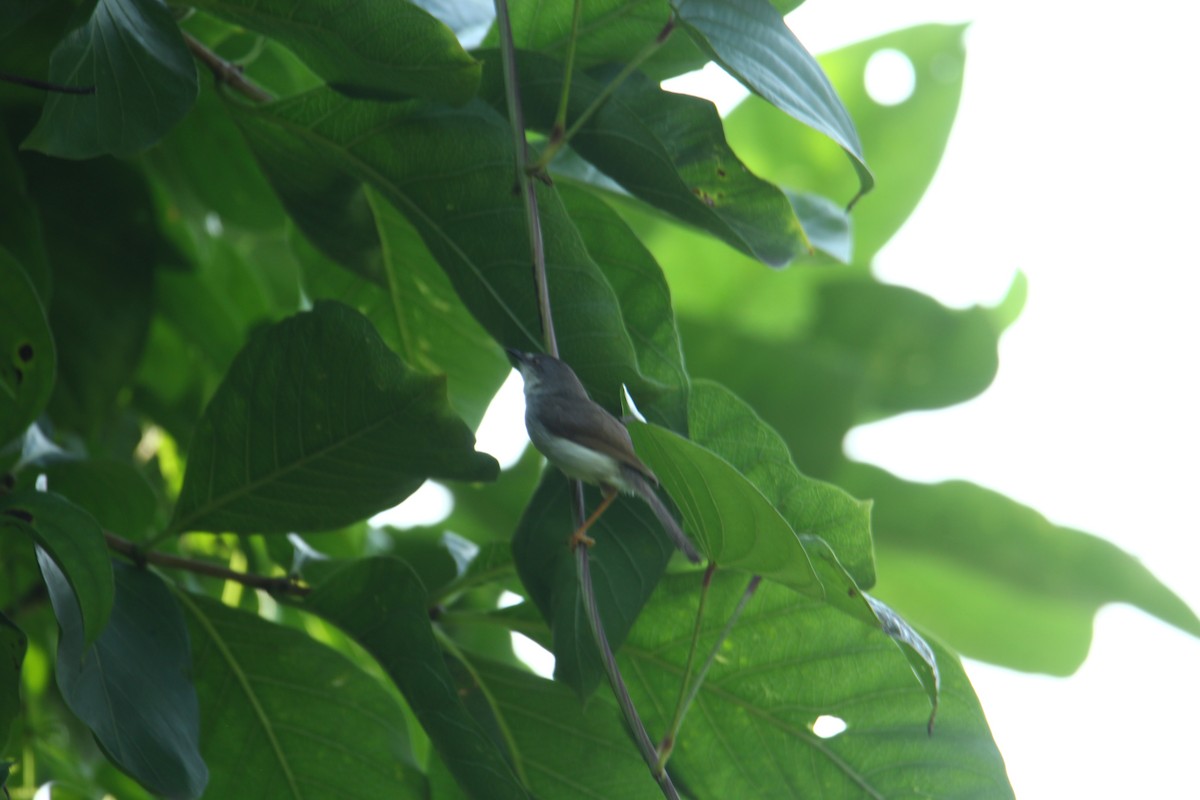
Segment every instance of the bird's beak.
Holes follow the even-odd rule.
[[[505,348],[505,351],[511,364],[519,371],[529,361],[530,354],[511,348]]]

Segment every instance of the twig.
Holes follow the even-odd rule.
[[[750,580],[737,605],[718,635],[703,666],[689,686],[687,696],[677,709],[671,728],[664,738],[658,757],[659,767],[664,767],[674,747],[678,732],[683,720],[695,699],[720,649],[761,582],[761,576],[755,575]]]
[[[557,358],[558,352],[547,280],[544,249],[534,181],[536,176],[529,166],[529,153],[520,99],[513,38],[506,0],[494,0],[497,13],[497,25],[501,46],[509,118],[513,131],[518,170],[517,177],[525,202],[532,256],[534,277],[546,351]],[[582,595],[591,627],[615,696],[645,762],[668,800],[678,800],[679,795],[666,771],[656,768],[657,754],[625,686],[602,624],[590,576],[588,546],[579,546],[575,551]],[[582,525],[584,518],[584,502],[581,482],[571,480],[572,505],[576,528]]]
[[[630,728],[638,748],[667,800],[678,800],[679,795],[668,773],[657,764],[658,758],[655,748],[633,704],[604,631],[591,580],[587,547],[581,546],[576,549],[576,559],[587,616],[601,654],[603,663],[623,716]]]
[[[240,67],[223,59],[190,34],[184,32],[183,37],[188,48],[199,60],[210,68],[218,80],[232,87],[250,99],[260,103],[269,102],[274,99],[271,94],[247,79]]]
[[[182,569],[193,573],[236,582],[254,589],[260,589],[272,594],[284,594],[302,596],[309,594],[310,588],[287,577],[272,577],[236,571],[214,564],[151,550],[144,550],[135,543],[105,530],[104,535],[109,548],[140,565],[150,563],[164,567]]]
[[[74,95],[89,95],[97,93],[94,85],[81,87],[64,85],[25,77],[5,72],[0,72],[0,80],[14,84],[49,92]]]

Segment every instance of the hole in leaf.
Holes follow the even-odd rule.
[[[910,59],[903,53],[897,50],[888,48],[877,51],[868,59],[864,73],[864,83],[867,94],[876,102],[885,106],[897,105],[909,99],[915,90],[916,76],[914,67]]]
[[[845,721],[838,717],[830,715],[820,715],[813,723],[811,727],[814,733],[819,737],[825,739],[829,739],[837,736],[845,731],[847,727]]]
[[[21,361],[27,363],[32,360],[34,353],[34,349],[31,343],[27,342],[22,342],[17,349],[17,354]]]
[[[513,649],[516,657],[529,666],[534,673],[545,678],[552,678],[555,666],[555,658],[553,654],[531,639],[519,633],[513,632],[511,636]]]

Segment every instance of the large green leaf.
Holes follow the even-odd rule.
[[[199,750],[199,713],[195,691],[188,677],[191,662],[187,629],[178,605],[167,586],[150,571],[114,563],[116,593],[112,616],[97,641],[85,647],[83,626],[73,602],[69,584],[53,562],[39,553],[39,560],[61,628],[56,667],[57,682],[67,705],[92,731],[110,759],[152,791],[171,797],[196,798],[203,793],[209,774]]]
[[[766,0],[687,0],[678,4],[678,18],[683,27],[727,71],[752,91],[786,113],[828,137],[845,151],[854,164],[860,183],[856,197],[871,190],[875,182],[864,160],[863,149],[852,119],[818,62],[794,36],[778,11]]]
[[[393,558],[374,558],[346,564],[319,583],[304,602],[304,608],[328,620],[351,636],[379,662],[413,709],[440,756],[467,795],[499,799],[530,797],[503,753],[468,712],[448,670],[430,624],[426,593],[418,576],[405,563]]]
[[[207,791],[209,797],[291,798],[329,795],[350,799],[424,798],[424,781],[413,760],[403,709],[392,694],[342,654],[296,630],[278,625],[202,596],[180,594],[192,642],[192,672],[200,708],[200,749],[212,772]]]
[[[309,297],[335,299],[353,306],[371,320],[386,343],[410,365],[425,372],[446,374],[450,403],[472,428],[477,427],[493,396],[511,369],[501,350],[465,308],[446,275],[431,256],[414,228],[397,210],[371,190],[358,186],[365,194],[374,231],[364,232],[377,246],[382,286],[333,265],[302,238],[293,240],[293,247],[304,269],[304,286]]]
[[[345,94],[386,98],[422,96],[459,104],[474,96],[482,66],[463,50],[451,29],[413,3],[401,2],[364,4],[353,0],[323,0],[297,5],[287,0],[199,0],[194,5],[236,23],[265,34],[287,45],[332,86]]]
[[[498,342],[527,349],[541,349],[542,338],[532,277],[524,203],[514,190],[516,171],[511,132],[503,118],[479,102],[454,111],[417,102],[387,104],[347,99],[325,89],[257,109],[233,107],[252,147],[260,155],[281,147],[311,153],[320,172],[342,170],[373,186],[410,221],[447,274],[464,304]],[[657,387],[638,371],[635,353],[615,294],[591,258],[553,188],[539,185],[537,191],[551,299],[561,356],[573,366],[598,401],[616,410],[622,383],[635,392],[652,393]]]
[[[69,588],[72,606],[70,610],[80,629],[80,647],[92,644],[104,629],[114,602],[113,574],[102,530],[87,512],[55,493],[27,490],[0,496],[0,529],[15,530],[28,536],[47,553]]]
[[[6,616],[0,613],[0,752],[8,752],[8,743],[14,723],[20,715],[21,705],[19,690],[21,682],[21,672],[28,642],[26,635]],[[0,786],[4,785],[1,775],[0,777]]]
[[[27,189],[24,175],[16,158],[15,149],[11,147],[6,131],[0,126],[0,183],[5,189],[0,195],[0,242],[27,275],[44,308],[51,299],[51,275],[42,235],[40,217]]]
[[[964,57],[962,25],[923,25],[891,33],[822,55],[819,61],[856,124],[877,183],[875,190],[853,208],[854,262],[866,265],[894,234],[916,206],[938,166],[957,111],[962,86]],[[770,176],[781,185],[830,197],[844,197],[855,190],[857,177],[846,165],[843,154],[832,143],[781,114],[766,101],[750,96],[726,117],[725,126],[730,143],[753,171]],[[882,105],[871,98],[866,91],[865,70],[872,55],[882,50],[896,50],[910,60],[916,77],[912,96],[897,105]]]
[[[6,443],[24,430],[43,410],[50,398],[56,374],[54,344],[42,305],[28,275],[15,258],[0,245],[0,445]]]
[[[901,480],[877,467],[849,463],[838,475],[838,481],[875,501],[875,527],[880,579],[877,592],[900,611],[968,656],[1015,668],[1061,675],[1071,674],[1082,664],[1090,644],[1093,618],[1100,606],[1113,602],[1129,603],[1195,636],[1200,636],[1200,618],[1132,556],[1108,542],[1088,534],[1052,524],[1035,511],[994,492],[960,480],[926,485]]]
[[[97,159],[77,164],[28,153],[22,158],[30,193],[39,206],[56,289],[48,313],[58,358],[58,377],[49,410],[57,426],[92,438],[109,419],[135,369],[145,341],[151,314],[155,266],[179,261],[156,228],[154,208],[144,178],[129,164],[110,159]],[[92,191],[81,191],[80,186],[97,187]]]
[[[150,485],[137,468],[127,462],[108,459],[89,459],[85,460],[57,460],[40,468],[39,472],[45,476],[48,488],[86,510],[103,528],[133,539],[141,539],[150,534],[157,505],[157,499]]]
[[[719,115],[710,101],[666,91],[643,75],[632,74],[581,127],[569,143],[579,154],[637,198],[719,238],[735,248],[773,266],[785,265],[807,249],[804,233],[787,198],[778,188],[749,172],[726,143]],[[554,125],[562,91],[563,64],[537,53],[520,53],[517,62],[523,111],[527,126],[547,133]],[[568,127],[602,96],[604,83],[583,73],[572,78],[567,117]],[[499,54],[493,51],[484,55],[488,68],[480,94],[500,110],[507,109]]]
[[[490,708],[510,734],[515,757],[529,777],[531,791],[542,800],[574,800],[581,797],[655,800],[663,795],[625,730],[613,699],[600,694],[583,708],[565,685],[544,679],[521,670],[482,659],[471,659],[473,674],[480,684],[464,686],[468,702],[483,693]]]
[[[185,116],[197,96],[198,86],[194,62],[168,8],[157,0],[102,0],[83,7],[86,17],[58,44],[50,60],[49,80],[57,84],[79,88],[94,87],[94,93],[88,95],[49,93],[40,120],[23,145],[55,156],[82,159],[104,154],[130,156],[152,145]]]
[[[913,680],[907,663],[882,632],[859,625],[830,607],[764,581],[753,596],[720,651],[680,731],[669,767],[691,797],[702,798],[761,797],[883,798],[887,797],[1012,798],[1002,760],[967,678],[955,658],[943,649],[936,654],[943,667],[943,701],[932,737],[927,732],[927,696]],[[665,733],[684,672],[690,640],[686,627],[697,611],[699,582],[686,574],[665,577],[619,656],[635,702],[653,737]],[[699,645],[701,653],[708,651],[740,598],[745,578],[720,571],[711,583]],[[837,717],[848,726],[842,733],[824,739],[812,730],[820,716]]]
[[[387,348],[366,319],[343,305],[323,300],[315,308],[258,332],[240,353],[198,425],[183,486],[170,527],[173,531],[205,530],[268,533],[327,530],[356,521],[400,502],[429,477],[463,480],[493,480],[499,468],[492,457],[474,452],[472,432],[447,409],[444,380],[414,374]]]

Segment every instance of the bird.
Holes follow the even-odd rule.
[[[565,362],[548,354],[530,353],[506,347],[508,358],[523,377],[526,404],[525,423],[531,442],[551,463],[569,477],[599,486],[604,496],[603,501],[570,538],[572,548],[596,543],[585,533],[621,492],[639,496],[646,502],[674,544],[694,564],[702,560],[695,546],[684,533],[656,492],[659,481],[650,468],[639,459],[634,450],[632,440],[624,423],[591,399],[573,369]]]

